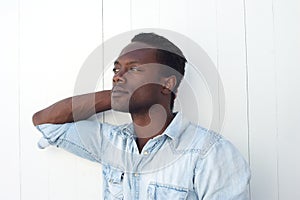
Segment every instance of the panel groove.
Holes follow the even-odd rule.
[[[246,0],[243,0],[243,4],[244,20],[244,35],[245,53],[245,64],[246,72],[245,76],[246,80],[245,82],[246,86],[246,101],[247,109],[246,107],[247,123],[247,133],[248,139],[247,137],[248,153],[248,160],[250,168],[251,168],[251,162],[250,157],[251,159],[250,150],[250,123],[249,102],[250,104],[249,95],[249,79],[248,60],[248,55],[247,36],[246,14]],[[251,194],[251,184],[249,184],[249,190],[250,200],[252,199]]]
[[[219,45],[219,41],[218,18],[218,0],[215,0],[216,10],[215,8],[216,20],[216,25],[217,29],[216,34],[216,64],[218,72],[220,75],[219,62],[219,52],[220,54]],[[221,133],[223,128],[224,122],[221,124],[220,125],[221,120],[220,117],[221,119],[220,113],[223,111],[221,111],[220,94],[220,81],[221,80],[217,79],[218,85],[218,131],[219,129]],[[222,100],[226,101],[226,99],[224,99]]]
[[[19,199],[22,200],[22,165],[21,160],[22,162],[21,156],[22,158],[21,145],[21,138],[20,119],[20,81],[20,20],[21,22],[20,15],[20,0],[18,0],[17,3],[18,3],[17,7],[18,11],[18,23],[17,27],[18,31],[18,39],[17,37],[18,43],[18,48],[17,52],[18,62],[17,70],[18,82],[18,119],[18,136],[19,154],[19,192]]]
[[[130,17],[129,15],[130,19],[130,30],[132,30],[132,23],[133,25],[132,19],[133,21],[132,16],[132,0],[130,0]]]
[[[101,0],[101,23],[102,21],[101,28],[101,32],[102,34],[101,39],[102,45],[101,43],[102,49],[102,59],[103,57],[102,63],[102,67],[103,75],[100,76],[103,76],[102,81],[102,90],[104,90],[105,81],[104,74],[105,70],[104,61],[104,0]],[[105,113],[101,113],[101,117],[102,121],[100,122],[104,123],[105,121]]]
[[[278,117],[278,91],[277,86],[278,78],[276,66],[276,58],[277,52],[276,54],[275,32],[275,15],[274,0],[272,0],[272,13],[273,31],[273,48],[274,54],[273,58],[274,58],[273,62],[274,66],[274,72],[275,82],[274,80],[275,86],[275,118],[276,122],[275,126],[276,134],[276,165],[277,191],[277,200],[281,199],[280,198],[280,193],[279,186],[280,188],[279,169],[279,139],[278,122],[279,124]]]

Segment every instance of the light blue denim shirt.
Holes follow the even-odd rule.
[[[178,113],[171,123],[163,133],[149,140],[144,147],[141,153],[139,153],[132,124],[117,126],[105,123],[101,123],[97,120],[85,120],[72,123],[58,124],[43,124],[36,127],[43,133],[43,137],[39,143],[40,148],[44,148],[49,144],[57,146],[82,157],[102,164],[103,176],[103,197],[108,200],[113,199],[138,200],[194,200],[198,199],[205,200],[249,200],[248,187],[250,176],[249,166],[237,149],[227,140],[219,134],[201,127],[192,123],[185,119],[181,113]]]

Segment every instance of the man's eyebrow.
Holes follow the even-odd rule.
[[[139,61],[135,60],[133,61],[131,61],[124,64],[127,65],[128,65],[140,63]],[[115,62],[114,60],[114,65],[121,65],[119,61],[117,59]]]
[[[117,59],[115,62],[114,60],[114,65],[120,65],[119,61]]]

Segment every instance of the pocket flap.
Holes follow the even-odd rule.
[[[166,199],[179,200],[184,200],[186,199],[188,194],[188,190],[187,189],[171,185],[161,184],[154,183],[150,183],[148,187],[148,199],[151,200],[162,200]]]

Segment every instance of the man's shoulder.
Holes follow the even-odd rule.
[[[185,139],[186,138],[190,138],[190,146],[189,148],[196,153],[199,154],[200,158],[205,158],[210,155],[212,155],[216,156],[217,154],[226,156],[226,155],[230,154],[238,156],[242,156],[239,150],[237,149],[233,143],[220,133],[210,129],[205,128],[199,125],[192,123],[190,123],[186,129],[186,130],[183,135],[186,135]]]
[[[184,131],[181,134],[179,138],[178,138],[180,142],[179,143],[178,148],[185,149],[186,152],[188,152],[200,154],[200,156],[205,156],[209,151],[212,148],[223,140],[226,140],[222,135],[212,130],[203,127],[197,124],[190,122],[186,127]]]

